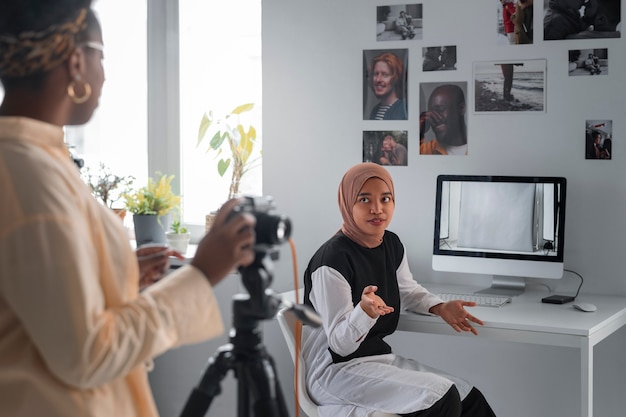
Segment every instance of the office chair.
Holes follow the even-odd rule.
[[[296,359],[296,329],[300,324],[293,314],[285,314],[287,309],[282,309],[277,313],[276,317],[286,342],[292,359],[295,366],[295,361],[299,360],[298,373],[293,384],[297,384],[298,392],[298,400],[300,407],[308,417],[319,417],[317,410],[318,406],[309,396],[306,386],[306,369],[304,361],[301,354]],[[379,412],[375,412],[371,417],[399,417],[395,414],[391,414]]]

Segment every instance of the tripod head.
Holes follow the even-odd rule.
[[[287,307],[303,323],[316,327],[321,326],[321,320],[317,313],[305,305],[298,304],[285,299],[268,287],[272,284],[273,260],[278,259],[278,252],[274,250],[270,252],[261,250],[255,250],[255,259],[253,263],[245,267],[239,268],[243,283],[249,294],[238,294],[233,297],[234,327],[238,329],[257,327],[258,321],[270,319],[274,317],[282,305]]]
[[[252,264],[239,268],[243,284],[249,294],[238,294],[233,297],[233,303],[234,329],[243,330],[250,330],[255,328],[260,320],[265,320],[273,318],[282,304],[287,304],[298,316],[303,322],[318,327],[320,323],[319,317],[311,310],[307,310],[307,307],[289,303],[269,288],[272,282],[273,272],[273,261],[278,259],[279,255],[277,245],[284,243],[291,237],[291,222],[286,216],[276,214],[272,197],[245,197],[242,203],[234,208],[231,215],[242,212],[252,213],[256,218],[256,224],[255,228],[256,240],[254,248],[255,258]]]
[[[235,329],[250,329],[256,327],[259,321],[273,318],[278,311],[281,302],[271,295],[274,293],[269,288],[272,282],[273,272],[273,267],[272,256],[276,256],[277,252],[270,252],[256,248],[255,251],[255,259],[252,264],[239,268],[242,282],[249,294],[236,294],[233,298],[233,325]]]

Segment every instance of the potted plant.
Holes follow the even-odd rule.
[[[147,185],[140,188],[133,192],[125,192],[122,196],[125,201],[126,209],[133,214],[133,221],[135,228],[135,235],[138,246],[148,242],[159,243],[166,243],[165,229],[167,230],[169,222],[169,214],[175,210],[179,210],[180,206],[180,197],[173,192],[171,186],[171,182],[175,176],[169,176],[157,172],[158,179],[149,178]]]
[[[199,147],[205,140],[205,136],[210,138],[206,152],[216,152],[218,174],[223,177],[230,168],[231,172],[231,179],[227,200],[239,195],[239,188],[243,177],[248,171],[261,165],[261,156],[251,158],[257,139],[257,133],[254,125],[244,126],[241,121],[240,115],[253,109],[254,103],[248,103],[238,106],[223,118],[216,118],[211,110],[204,114],[200,123],[197,143]],[[214,212],[207,216],[207,230],[213,222]]]
[[[93,172],[90,167],[86,167],[81,173],[82,177],[89,187],[93,195],[104,205],[114,210],[123,221],[126,211],[124,207],[113,207],[115,203],[121,199],[123,194],[128,191],[132,185],[135,178],[132,176],[119,176],[113,173],[109,167],[100,161],[97,172]]]
[[[187,228],[181,225],[180,220],[175,219],[170,226],[170,231],[166,233],[167,242],[170,247],[171,248],[183,254],[187,253],[187,250],[191,235]]]

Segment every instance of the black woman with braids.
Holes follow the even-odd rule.
[[[226,221],[237,200],[226,201],[211,231],[201,240],[193,261],[139,292],[139,280],[145,266],[139,263],[118,217],[92,197],[64,146],[63,126],[87,123],[97,106],[104,80],[102,32],[89,0],[1,0],[0,5],[0,79],[5,93],[0,109],[0,417],[62,417],[75,416],[108,417],[157,416],[146,373],[152,358],[175,346],[201,341],[223,332],[223,324],[212,288],[238,266],[253,262],[254,216],[241,213]],[[159,262],[166,265],[169,251],[162,251]]]

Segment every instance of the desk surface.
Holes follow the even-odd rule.
[[[521,295],[513,298],[512,302],[501,307],[471,307],[467,310],[484,322],[484,326],[477,326],[479,337],[495,340],[575,348],[580,350],[580,361],[581,379],[580,383],[581,417],[589,417],[593,415],[593,351],[594,346],[622,327],[626,325],[626,297],[599,295],[580,295],[576,301],[596,304],[597,310],[593,312],[583,312],[573,308],[573,303],[559,305],[542,303],[540,299],[548,295],[546,291],[537,290],[530,287]],[[430,315],[423,315],[407,311],[402,311],[397,330],[403,331],[471,337],[475,336],[469,332],[457,333],[439,317]],[[481,288],[422,283],[431,292],[471,293]],[[295,301],[295,290],[282,294],[291,301]],[[305,292],[301,288],[299,296]]]
[[[522,294],[513,298],[512,302],[499,307],[469,307],[468,311],[486,324],[478,327],[479,334],[484,329],[498,329],[537,332],[588,337],[612,323],[626,320],[626,297],[598,295],[579,295],[576,301],[564,304],[552,304],[542,303],[540,299],[548,295],[546,291],[535,290],[531,287]],[[422,315],[406,311],[402,313],[402,321],[447,325],[438,317]],[[472,293],[477,288],[433,284],[423,284],[430,292]],[[593,312],[584,312],[577,310],[572,305],[577,302],[587,302],[597,305],[597,310]],[[405,324],[400,325],[399,330],[414,330]]]
[[[608,327],[615,326],[620,327],[626,320],[626,297],[601,295],[579,295],[576,301],[564,304],[549,304],[540,302],[542,298],[549,294],[544,290],[538,290],[530,287],[523,294],[513,298],[512,302],[499,307],[469,307],[468,311],[486,324],[477,327],[479,334],[498,332],[499,335],[506,334],[507,329],[511,332],[513,339],[519,341],[524,338],[531,342],[533,338],[527,339],[534,332],[538,337],[543,334],[583,337],[590,337]],[[458,335],[452,328],[439,317],[404,311],[401,315],[398,330]],[[432,292],[472,293],[480,288],[424,283],[425,287]],[[597,310],[593,312],[582,312],[573,307],[574,302],[587,302],[596,305]],[[294,301],[294,290],[282,294],[289,300]],[[300,298],[305,290],[300,289]]]

